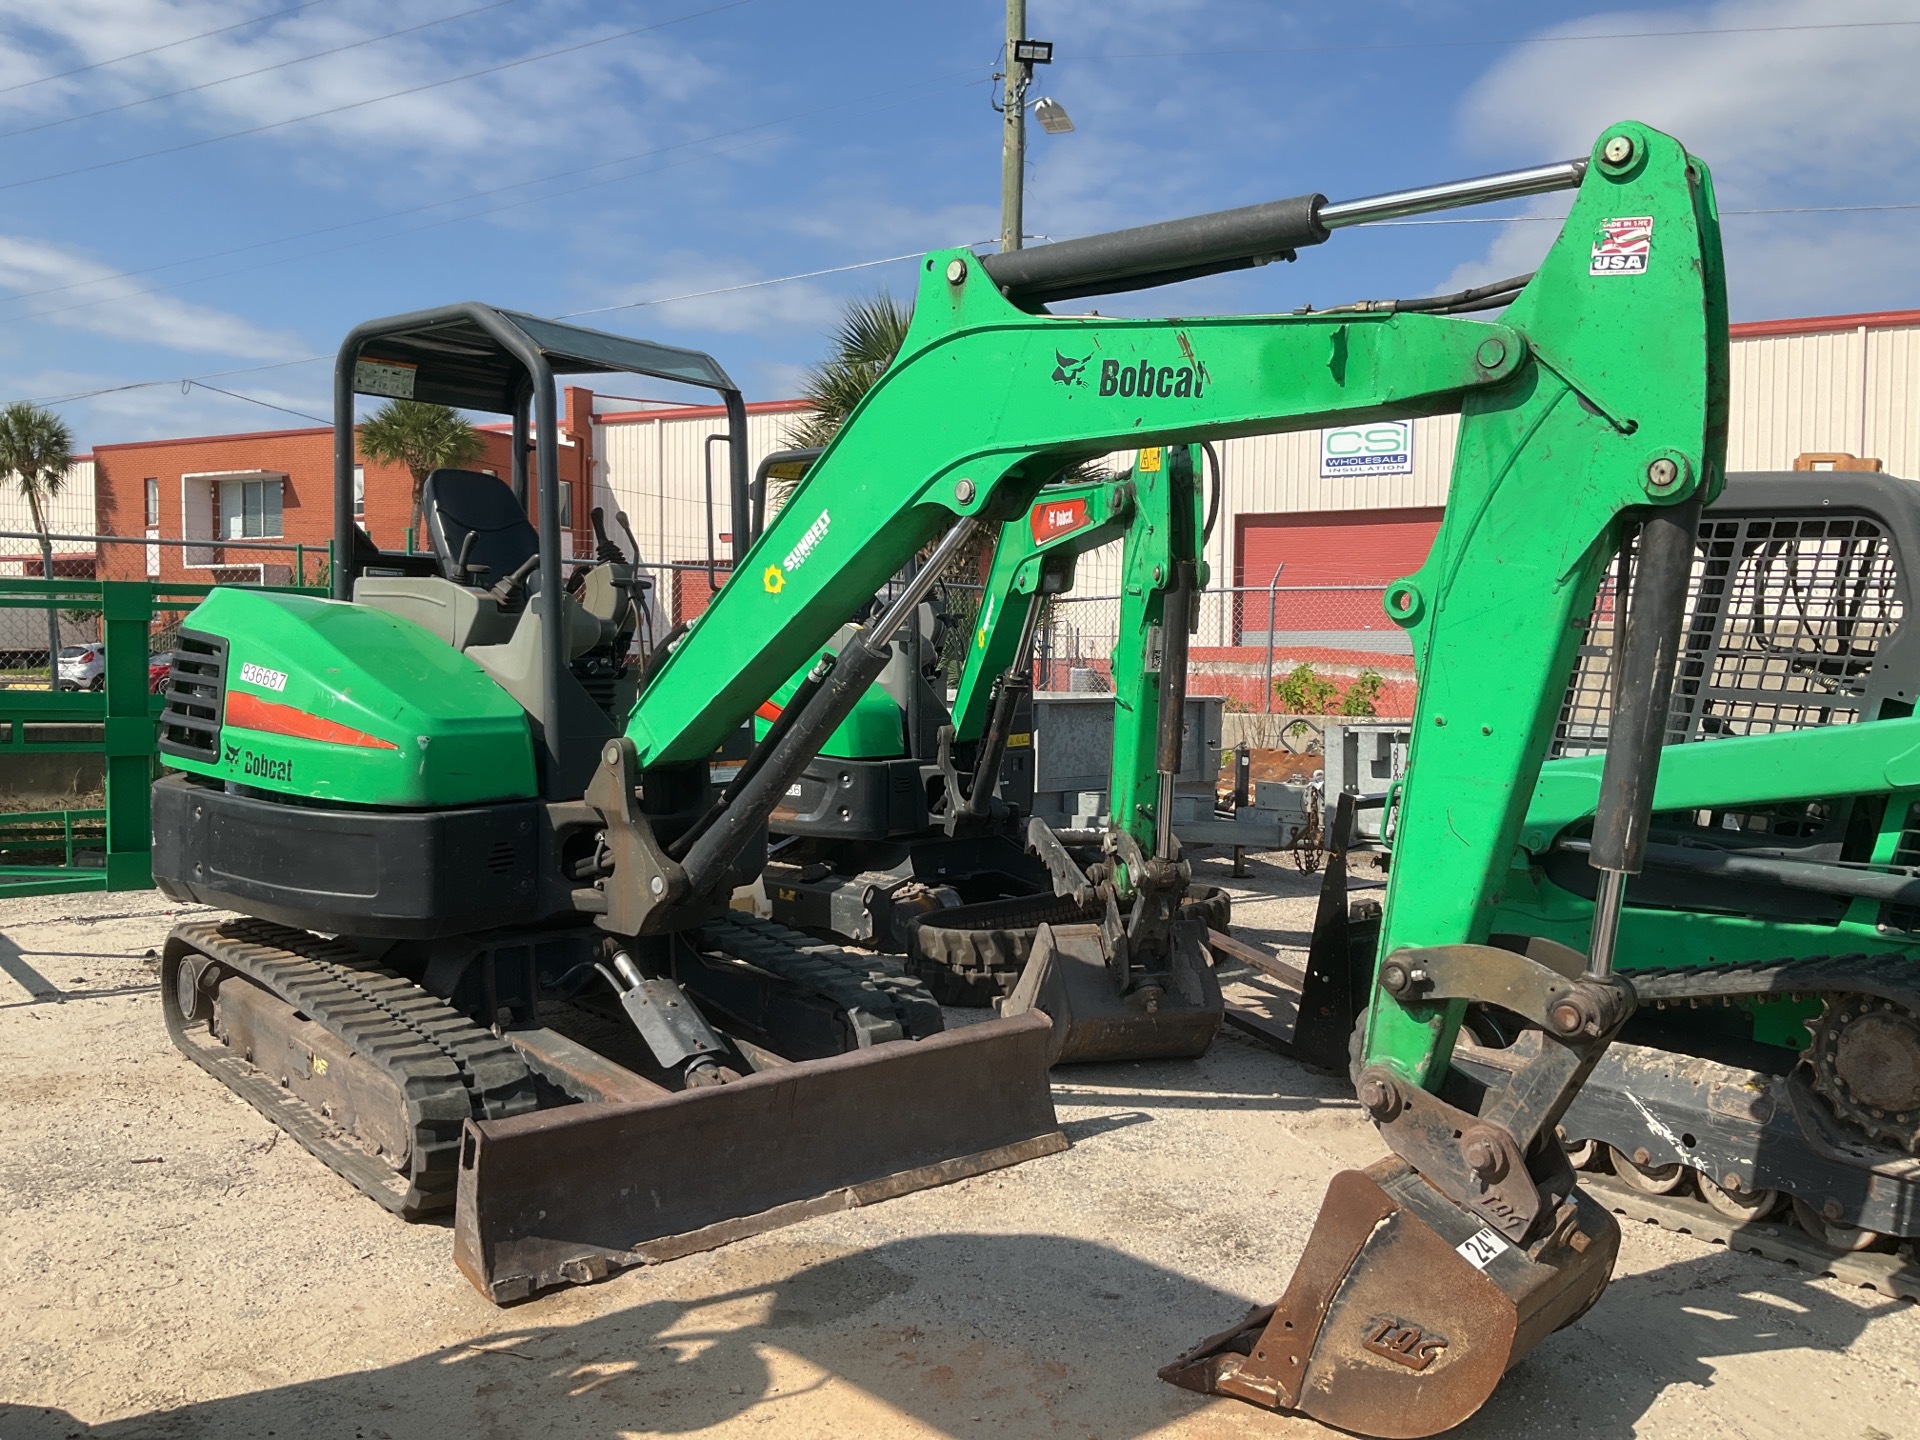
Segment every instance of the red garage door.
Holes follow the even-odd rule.
[[[1237,518],[1237,584],[1242,587],[1238,630],[1241,644],[1265,646],[1268,636],[1268,599],[1263,592],[1279,573],[1272,602],[1275,645],[1405,654],[1407,642],[1381,611],[1380,594],[1387,582],[1416,570],[1427,556],[1443,512],[1437,508],[1243,515]]]

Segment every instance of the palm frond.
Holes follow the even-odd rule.
[[[0,411],[0,476],[10,477],[24,497],[38,502],[60,495],[71,463],[72,432],[65,422],[52,412],[25,402],[13,402]]]
[[[850,300],[834,333],[828,354],[809,370],[801,386],[801,397],[810,405],[810,413],[789,427],[787,442],[798,447],[827,445],[848,416],[887,369],[901,346],[912,318],[912,304],[896,300],[884,290],[875,295]]]

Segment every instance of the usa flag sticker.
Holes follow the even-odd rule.
[[[1602,221],[1591,251],[1590,274],[1595,276],[1646,273],[1654,218],[1642,216],[1607,219]]]

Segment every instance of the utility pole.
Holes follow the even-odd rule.
[[[1002,226],[1000,245],[1002,253],[1022,248],[1026,93],[1031,79],[1031,65],[1018,57],[1019,43],[1026,39],[1026,0],[1007,0],[1004,99]]]

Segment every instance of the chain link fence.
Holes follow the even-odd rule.
[[[1198,623],[1189,644],[1188,695],[1221,697],[1230,713],[1288,718],[1326,714],[1399,718],[1412,715],[1415,684],[1411,644],[1406,634],[1385,617],[1378,586],[1213,587],[1201,593]],[[1034,647],[1034,681],[1040,690],[1106,692],[1112,689],[1112,654],[1120,638],[1121,598],[1118,594],[1067,594],[1046,600]],[[939,590],[951,620],[941,648],[949,685],[955,682],[967,655],[982,599],[979,586],[948,583]]]
[[[57,544],[51,578],[37,552],[37,536],[0,531],[0,543],[11,545],[13,553],[0,561],[0,580],[93,582],[99,580],[146,581],[164,589],[216,585],[255,585],[284,588],[325,587],[330,577],[331,546],[277,541],[187,541],[159,538],[61,534],[51,537]],[[99,605],[49,603],[0,607],[0,688],[103,689],[104,629]],[[146,651],[155,666],[173,647],[188,606],[155,609]]]

